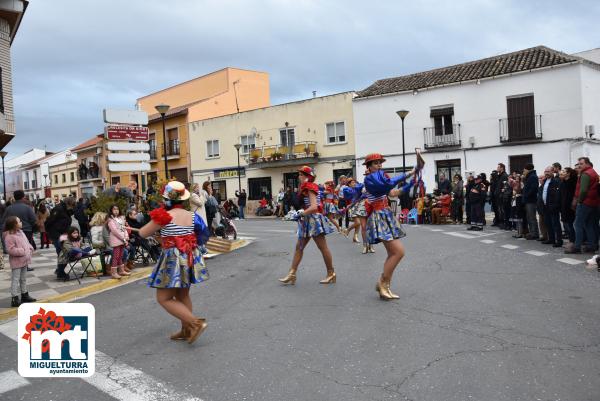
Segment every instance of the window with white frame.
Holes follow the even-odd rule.
[[[219,151],[219,140],[208,140],[207,143],[207,158],[215,158],[220,156]]]
[[[255,135],[242,135],[240,138],[240,142],[242,146],[240,150],[241,150],[241,154],[248,154],[251,150],[255,148]]]
[[[342,143],[346,142],[345,128],[345,124],[342,120],[342,122],[334,122],[326,124],[327,138],[327,143],[330,144]]]

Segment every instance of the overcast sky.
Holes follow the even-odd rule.
[[[103,129],[102,108],[133,108],[136,98],[171,85],[229,66],[265,71],[270,74],[272,104],[308,98],[314,89],[320,95],[364,88],[377,79],[401,75],[473,60],[542,44],[569,53],[600,47],[600,1],[500,1],[310,0],[214,0],[31,0],[12,47],[13,79],[17,136],[6,149],[12,157],[35,146],[56,151],[79,144]]]

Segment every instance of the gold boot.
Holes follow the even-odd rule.
[[[333,268],[332,269],[327,271],[327,277],[323,280],[322,280],[318,283],[325,284],[332,284],[336,283],[336,274]]]
[[[296,281],[296,269],[291,268],[287,275],[283,278],[277,279],[281,282],[285,284],[289,284],[294,285]]]
[[[196,318],[193,322],[189,324],[189,328],[188,335],[186,338],[189,344],[192,344],[208,326],[205,319],[200,318]]]
[[[189,334],[189,329],[187,325],[183,324],[182,325],[181,329],[179,332],[173,333],[170,337],[171,340],[185,340],[188,338]]]
[[[368,247],[368,253],[375,253],[375,251],[372,244],[369,244]]]
[[[380,277],[380,278],[376,285],[375,289],[379,294],[381,299],[388,300],[394,299],[392,295],[389,292],[389,287],[386,287],[383,277]]]
[[[363,244],[362,254],[365,254],[369,252],[369,246],[367,244]]]
[[[349,233],[347,228],[343,228],[342,227],[341,232],[345,237],[349,237],[348,236]]]
[[[358,238],[358,233],[355,232],[354,236],[353,237],[353,241],[354,243],[358,243],[360,242]]]

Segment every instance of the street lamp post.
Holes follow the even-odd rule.
[[[409,110],[401,110],[396,112],[401,119],[402,123],[402,152],[403,168],[403,172],[406,172],[405,153],[405,144],[404,125],[404,121],[405,117],[409,114]]]
[[[165,178],[167,182],[169,180],[167,152],[166,130],[165,125],[165,115],[171,106],[162,103],[154,107],[159,113],[161,115],[163,132],[163,145],[165,172]]]
[[[5,173],[5,169],[4,160],[7,154],[7,152],[5,151],[0,151],[0,156],[2,159],[2,165],[3,185],[4,199],[5,203],[7,199],[6,192],[6,186]]]
[[[242,145],[239,143],[237,143],[233,146],[236,148],[237,152],[237,156],[238,166],[237,170],[238,178],[238,192],[241,193],[241,187],[240,162],[240,149]]]

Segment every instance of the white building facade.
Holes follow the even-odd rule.
[[[567,55],[542,46],[504,55],[402,77],[380,80],[358,94],[353,103],[357,157],[362,158],[368,153],[377,152],[385,154],[387,159],[386,168],[402,169],[402,126],[398,111],[405,110],[409,112],[404,121],[405,151],[407,169],[415,165],[415,148],[420,148],[427,163],[423,178],[429,193],[434,189],[440,173],[449,176],[484,172],[488,174],[502,161],[510,172],[522,170],[526,163],[533,162],[538,172],[555,161],[565,166],[573,166],[579,156],[588,156],[600,167],[600,144],[595,133],[600,127],[600,65],[581,57]]]

